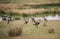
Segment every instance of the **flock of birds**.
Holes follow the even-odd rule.
[[[31,19],[34,24],[33,24],[37,29],[38,27],[38,26],[41,22],[40,18],[38,21],[36,20],[32,17]],[[48,32],[50,33],[54,33],[54,29],[49,29]],[[45,18],[43,18],[45,22],[44,23],[43,25],[46,26],[46,22],[49,21]],[[24,20],[24,24],[27,24],[29,21],[30,20]]]
[[[40,18],[39,20],[35,20],[35,18],[33,17],[29,18],[32,20],[33,24],[37,29],[38,27],[38,26],[41,22]],[[8,17],[7,20],[8,25],[10,22],[11,20],[12,22],[12,17]],[[28,24],[29,23],[29,19],[23,19],[24,20],[24,24]],[[48,21],[45,17],[43,18],[45,22],[44,23],[43,25],[46,26],[46,22]],[[54,29],[47,30],[50,32],[48,33],[54,33]],[[18,18],[17,18],[15,19],[18,20],[22,20]]]

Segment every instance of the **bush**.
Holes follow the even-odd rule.
[[[15,20],[22,20],[19,18],[15,18]]]
[[[11,29],[8,31],[8,35],[12,37],[15,36],[20,36],[22,33],[22,29],[20,28],[15,28]]]
[[[22,13],[23,17],[28,17],[28,14],[23,14]]]
[[[6,14],[6,12],[2,10],[0,10],[1,15],[2,14]]]
[[[54,33],[54,29],[49,29],[48,32],[50,33]]]

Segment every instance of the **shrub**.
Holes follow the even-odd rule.
[[[19,18],[15,18],[15,20],[22,20]]]
[[[28,14],[23,14],[22,13],[23,17],[28,17]]]
[[[15,28],[11,29],[8,31],[8,35],[12,37],[15,36],[20,36],[22,33],[22,29],[20,28]]]
[[[48,32],[50,33],[54,33],[54,29],[49,29]]]

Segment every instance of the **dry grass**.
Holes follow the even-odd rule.
[[[8,13],[8,12],[12,12],[12,13],[24,14],[25,13],[25,14],[35,14],[35,13],[43,13],[44,11],[48,11],[51,10],[51,12],[55,10],[54,8],[49,8],[50,9],[38,8],[38,7],[41,7],[39,6],[37,7],[38,9],[35,8],[34,9],[32,8],[33,6],[31,7],[31,6],[24,6],[24,4],[23,5],[22,4],[0,4],[0,11],[3,10],[4,12]],[[58,10],[57,11],[60,12],[60,8],[59,7],[57,7]],[[41,4],[48,4],[49,3],[50,4],[50,2],[47,3],[41,3]],[[31,5],[34,5],[35,3],[33,3]],[[26,4],[30,5],[29,3]],[[38,5],[38,4],[35,4]],[[39,5],[41,5],[39,4]],[[48,8],[48,6],[47,7]],[[23,8],[21,9],[21,8]],[[45,0],[46,1],[46,0]],[[56,7],[55,7],[56,8]]]
[[[23,20],[12,21],[12,22],[10,22],[10,24],[7,24],[7,22],[6,21],[4,21],[2,23],[0,22],[0,27],[1,27],[1,25],[6,27],[5,27],[0,28],[0,31],[3,31],[5,33],[5,37],[4,34],[2,36],[0,35],[0,39],[3,39],[4,38],[4,39],[60,39],[59,35],[60,36],[60,21],[48,21],[46,24],[48,25],[46,27],[43,26],[44,21],[41,21],[41,24],[40,25],[38,25],[38,28],[37,28],[33,25],[33,22],[31,21],[28,24],[24,24],[24,21]],[[18,27],[18,28],[21,27],[23,31],[21,36],[18,36],[18,37],[10,37],[7,35],[7,32],[9,29],[12,29],[16,27]],[[54,31],[55,31],[55,33],[52,33],[50,34],[48,32],[49,29],[52,29],[53,27]],[[3,25],[3,24],[5,24]],[[4,37],[2,38],[2,37]],[[1,34],[1,33],[0,34]]]
[[[44,3],[50,3],[54,2],[52,3],[60,2],[59,0],[17,0],[19,1],[15,0],[1,0],[0,3],[6,3],[7,2],[11,4],[27,4],[25,3],[29,4],[27,3],[32,4]]]
[[[34,14],[38,12],[42,13],[43,12],[47,10],[43,8],[40,9],[29,9],[19,10],[15,9],[17,10],[12,10],[12,12],[15,12],[21,14],[25,14],[23,13],[28,14]]]
[[[49,21],[48,20],[47,25],[46,27],[43,26],[43,22],[38,26],[39,28],[34,27],[32,24],[27,24],[26,27],[23,27],[24,31],[24,32],[23,35],[24,33],[23,38],[26,39],[55,39],[59,38],[59,37],[60,30],[59,32],[60,28],[59,24],[60,26],[60,21]],[[49,34],[48,31],[50,29],[54,28],[52,29],[54,29],[55,33]],[[30,26],[29,27],[29,25],[30,25]],[[24,28],[25,28],[25,29],[24,30]]]

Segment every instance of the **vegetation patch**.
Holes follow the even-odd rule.
[[[14,29],[10,29],[8,32],[9,36],[13,37],[12,36],[14,37],[15,36],[20,36],[22,33],[22,29],[20,28],[12,28]]]

